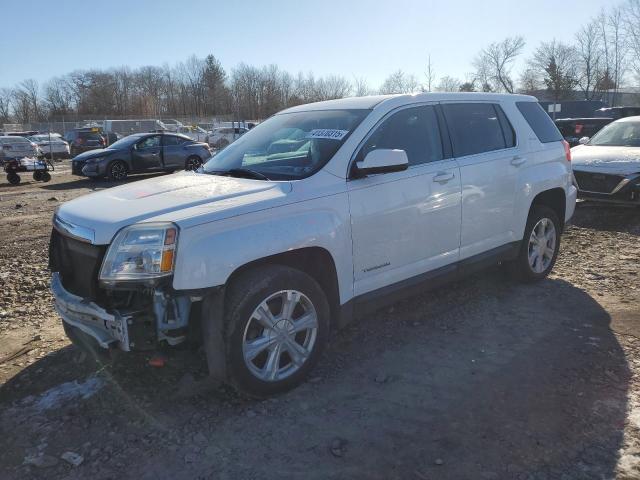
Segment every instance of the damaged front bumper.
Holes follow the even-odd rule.
[[[91,300],[77,296],[65,289],[60,274],[56,272],[52,273],[51,288],[55,302],[55,307],[66,326],[80,331],[94,340],[103,349],[117,349],[125,351],[140,350],[149,350],[157,347],[160,342],[175,345],[185,341],[190,319],[192,303],[203,298],[194,295],[173,291],[169,293],[159,288],[154,289],[149,295],[147,301],[134,307],[118,308],[105,308]]]
[[[128,323],[132,321],[130,317],[120,315],[118,312],[110,312],[92,302],[72,294],[63,287],[59,274],[55,271],[52,275],[51,288],[55,301],[55,309],[67,324],[80,330],[94,339],[100,347],[107,349],[115,347],[125,351],[130,351],[131,347],[129,339]]]

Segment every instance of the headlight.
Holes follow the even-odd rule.
[[[100,273],[100,280],[107,282],[155,279],[167,276],[173,273],[178,233],[178,227],[171,223],[150,223],[133,225],[125,228],[120,231],[108,249]]]

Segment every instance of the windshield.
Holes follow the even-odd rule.
[[[327,110],[290,113],[276,115],[252,129],[208,161],[204,166],[204,173],[221,173],[236,169],[248,169],[272,180],[293,180],[307,177],[318,171],[329,161],[352,132],[370,112],[370,110]]]
[[[601,130],[589,141],[588,145],[597,146],[627,146],[640,147],[640,122],[620,121],[622,122],[615,122],[608,125]]]

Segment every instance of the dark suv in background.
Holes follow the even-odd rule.
[[[92,150],[104,148],[107,146],[107,142],[99,128],[80,128],[66,132],[64,138],[69,144],[70,150],[70,154],[72,158],[81,153]]]
[[[613,121],[613,118],[566,118],[554,120],[556,125],[564,138],[564,140],[568,142],[571,147],[577,146],[581,137],[592,137],[602,128]]]

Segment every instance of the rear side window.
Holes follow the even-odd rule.
[[[359,153],[356,161],[361,161],[369,151],[380,149],[400,149],[405,151],[410,165],[417,165],[444,159],[443,150],[437,117],[433,106],[421,106],[403,109],[393,114],[382,123],[369,138]]]
[[[483,103],[457,103],[442,105],[453,146],[454,156],[459,157],[487,152],[507,148],[507,142],[504,138],[508,136],[509,146],[514,146],[515,137],[509,123],[505,120],[509,129],[503,132],[503,128],[499,119],[497,110],[493,104]]]
[[[541,143],[547,143],[562,140],[562,136],[550,117],[539,104],[538,102],[516,102],[517,107],[527,122],[534,132]]]

